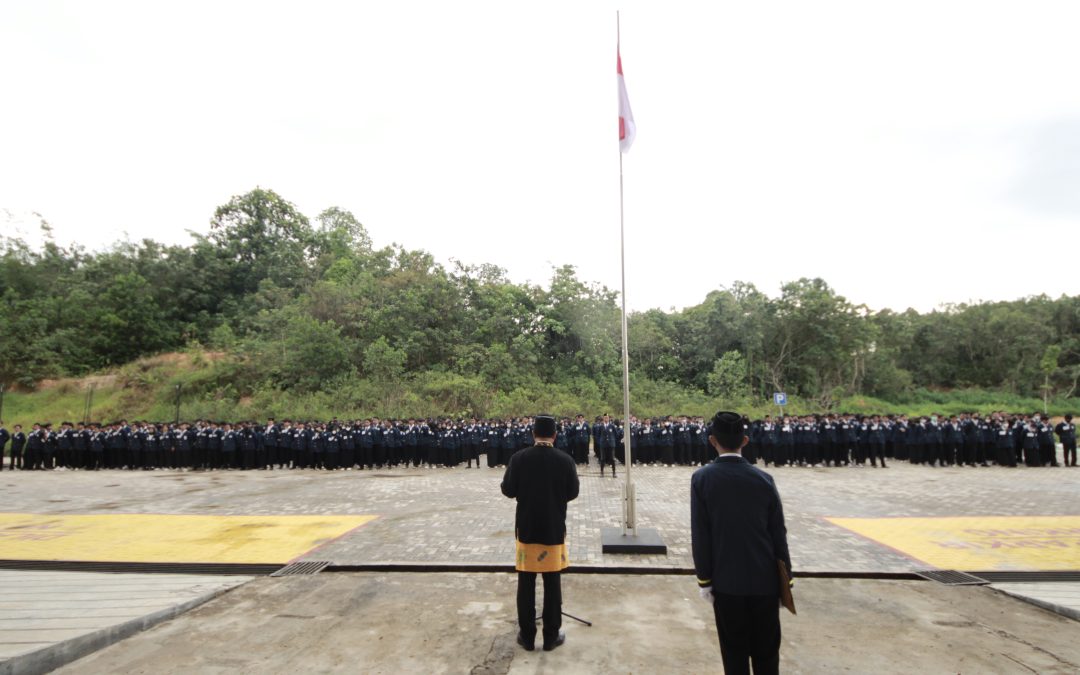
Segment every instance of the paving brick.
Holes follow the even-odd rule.
[[[0,475],[6,511],[47,514],[135,513],[251,515],[329,514],[350,515],[377,514],[380,518],[306,555],[311,559],[327,559],[339,564],[398,563],[469,564],[508,564],[512,563],[514,502],[500,495],[501,469],[399,469],[371,471],[131,472],[30,472]],[[908,571],[919,564],[908,557],[826,521],[826,517],[1080,515],[1080,471],[1062,468],[928,468],[893,462],[889,468],[771,468],[783,500],[795,569],[803,571],[876,572]],[[639,527],[657,528],[669,548],[668,555],[604,555],[600,550],[600,528],[619,525],[623,478],[601,477],[596,466],[581,470],[581,494],[568,508],[568,540],[572,564],[596,566],[692,567],[689,522],[689,467],[642,467],[634,470]]]

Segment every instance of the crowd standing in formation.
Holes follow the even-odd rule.
[[[532,445],[532,419],[482,420],[382,420],[376,418],[360,421],[301,422],[268,420],[265,424],[199,421],[192,425],[120,421],[108,424],[35,424],[28,433],[16,424],[10,432],[0,423],[0,460],[10,440],[10,469],[307,469],[368,469],[401,466],[480,467],[483,454],[488,467],[505,466],[513,454]],[[743,420],[750,442],[742,454],[749,462],[778,466],[885,466],[887,459],[934,466],[1059,466],[1054,437],[1062,444],[1064,466],[1077,466],[1076,429],[1070,414],[1055,426],[1040,415],[980,414],[974,412],[946,418],[837,414]],[[680,416],[639,420],[632,416],[629,430],[634,463],[653,465],[702,465],[711,461],[707,425],[701,417]],[[617,464],[624,464],[624,424],[604,414],[591,423],[579,415],[559,422],[554,446],[570,454],[578,465],[589,465],[591,450],[603,474],[609,469],[614,477]]]

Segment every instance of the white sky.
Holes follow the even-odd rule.
[[[546,283],[552,264],[574,264],[582,278],[619,288],[615,8],[610,2],[182,2],[70,2],[7,0],[0,13],[0,229],[33,232],[34,210],[52,223],[58,240],[99,248],[126,236],[186,244],[189,230],[205,231],[215,206],[257,186],[273,189],[311,216],[334,204],[353,211],[380,246],[393,242],[430,251],[441,261],[492,262],[508,269],[512,280]],[[1080,4],[1073,2],[622,2],[622,61],[639,136],[625,160],[628,300],[632,309],[695,305],[712,289],[744,279],[775,296],[782,281],[818,275],[851,300],[878,307],[929,309],[941,303],[1080,293],[1075,251],[1080,220]]]

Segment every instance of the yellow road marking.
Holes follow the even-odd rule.
[[[111,562],[175,562],[284,564],[376,518],[372,515],[344,516],[228,516],[139,514],[49,515],[0,512],[0,558],[23,560],[61,560]]]
[[[1010,517],[877,518],[828,518],[829,521],[937,568],[974,571],[1047,570],[1080,570],[1080,516],[1016,516]]]

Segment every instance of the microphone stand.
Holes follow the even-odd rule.
[[[565,612],[561,611],[560,612],[561,615],[569,618],[590,627],[593,626],[593,623],[584,619],[575,616]],[[542,619],[542,615],[536,617],[536,622],[539,623]]]

